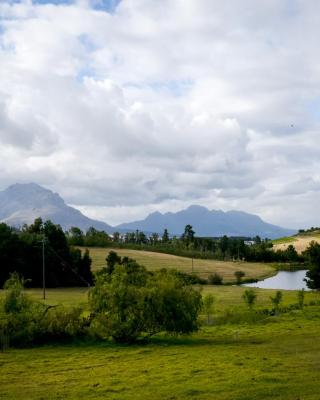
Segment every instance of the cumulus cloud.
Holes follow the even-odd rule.
[[[254,0],[221,2],[209,0],[179,0],[65,1],[3,0],[0,6],[0,187],[16,182],[35,181],[60,193],[70,203],[85,211],[91,216],[115,223],[146,216],[146,212],[175,210],[196,203],[212,208],[230,209],[235,208],[257,213],[269,221],[291,227],[320,225],[317,208],[319,193],[320,64],[317,39],[320,32],[320,4],[315,1],[261,1],[258,6]]]

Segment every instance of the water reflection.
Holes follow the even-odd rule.
[[[255,283],[245,284],[242,286],[250,287],[254,287],[268,289],[296,290],[300,290],[302,289],[309,290],[306,285],[304,281],[306,274],[307,270],[302,270],[298,271],[291,272],[285,271],[280,271],[274,276],[261,281]]]

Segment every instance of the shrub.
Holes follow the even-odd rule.
[[[24,344],[32,342],[36,334],[38,318],[41,312],[39,305],[32,301],[23,291],[24,285],[24,280],[17,273],[13,273],[7,281],[6,281],[4,286],[5,292],[4,298],[1,303],[0,320],[0,330],[2,334],[8,337],[10,343],[15,345]]]
[[[246,289],[244,292],[242,297],[245,302],[251,311],[251,309],[252,309],[257,297],[257,296],[256,292],[252,289]]]
[[[207,323],[208,325],[210,324],[212,320],[212,316],[214,308],[214,304],[215,300],[214,296],[212,294],[208,294],[203,297],[203,310],[206,315],[207,319]]]
[[[190,274],[180,271],[173,269],[168,270],[164,268],[159,271],[162,272],[172,274],[178,279],[182,281],[185,285],[193,285],[200,284],[198,285],[206,284],[209,282],[208,281],[194,273]]]
[[[281,291],[277,291],[274,297],[271,296],[270,299],[274,307],[275,313],[277,313],[279,312],[280,304],[282,301],[282,293]]]
[[[6,290],[4,297],[0,305],[0,331],[3,336],[9,338],[10,344],[17,346],[21,346],[33,343],[70,339],[84,334],[87,321],[82,318],[82,310],[79,308],[68,308],[48,306],[40,302],[36,302],[26,295],[24,291],[24,281],[14,272],[6,282],[4,287]]]
[[[218,273],[214,273],[214,274],[209,275],[208,280],[209,284],[216,285],[222,285],[223,281],[223,277],[219,274]]]
[[[240,270],[239,271],[235,271],[234,273],[234,277],[235,275],[237,285],[239,285],[240,284],[242,279],[245,275],[245,272],[244,272]]]

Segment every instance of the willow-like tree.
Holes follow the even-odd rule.
[[[163,270],[152,274],[133,260],[124,257],[115,267],[111,275],[106,272],[97,274],[95,285],[91,290],[89,296],[89,301],[91,312],[92,326],[98,336],[113,338],[115,342],[131,343],[141,339],[145,339],[161,331],[178,334],[190,333],[198,329],[197,317],[201,307],[201,294],[181,280],[172,272]]]

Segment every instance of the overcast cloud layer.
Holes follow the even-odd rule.
[[[91,216],[113,224],[140,218],[152,211],[175,211],[191,204],[202,204],[211,209],[238,209],[258,214],[269,222],[295,228],[320,225],[319,205],[320,183],[320,2],[316,0],[195,0],[134,0],[24,1],[0,0],[0,190],[15,182],[35,182],[60,193],[65,200]]]

